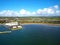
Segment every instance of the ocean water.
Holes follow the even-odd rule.
[[[60,26],[52,26],[40,24],[28,24],[26,25],[26,24],[21,26],[24,27],[20,30],[12,31],[11,33],[5,34],[0,34],[0,45],[60,45]],[[0,26],[0,31],[9,30],[9,29],[3,26]]]

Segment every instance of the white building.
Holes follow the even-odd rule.
[[[4,24],[10,26],[18,25],[18,22],[11,22],[9,23]]]
[[[11,27],[9,28],[12,30],[21,29],[23,27],[17,23],[19,22],[11,22],[9,23],[4,24]]]

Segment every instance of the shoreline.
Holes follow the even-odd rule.
[[[48,23],[21,23],[21,25],[24,25],[35,24],[47,25],[52,26],[60,26],[60,24],[56,24]],[[5,24],[0,24],[0,25],[4,25]]]
[[[44,25],[55,26],[60,26],[60,24],[56,24],[44,23],[24,23],[20,24],[23,25],[34,24],[40,24]]]

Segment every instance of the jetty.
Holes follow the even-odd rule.
[[[1,32],[0,33],[0,34],[11,33],[11,31],[3,31]]]

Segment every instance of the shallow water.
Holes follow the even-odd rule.
[[[0,45],[60,45],[60,26],[51,26],[39,24],[29,24],[27,25],[22,25],[23,28],[20,30],[12,31],[11,33],[5,34],[0,34]],[[3,26],[0,26],[0,31],[4,30],[8,30],[9,29]]]

